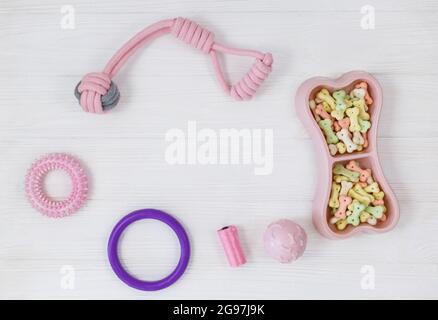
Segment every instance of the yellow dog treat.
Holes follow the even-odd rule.
[[[331,192],[331,196],[329,202],[329,207],[334,208],[338,208],[339,206],[339,194],[341,187],[340,185],[334,182],[332,184]]]
[[[347,219],[343,219],[338,221],[337,220],[336,225],[338,230],[344,230],[348,224]]]
[[[381,192],[377,192],[376,194],[373,194],[375,199],[378,200],[382,200],[384,197],[384,193],[383,191],[379,191]]]
[[[379,186],[377,182],[374,182],[370,184],[364,189],[367,193],[373,194],[381,192],[380,191],[380,190]]]
[[[353,101],[353,106],[358,108],[359,111],[358,116],[360,119],[365,120],[369,120],[370,118],[369,112],[368,114],[366,110],[367,108],[367,107],[364,100],[362,99],[357,100]]]
[[[348,196],[358,201],[366,206],[368,206],[373,200],[370,199],[370,198],[363,194],[357,192],[357,188],[353,188],[348,192]]]
[[[359,114],[359,109],[358,107],[354,107],[346,110],[346,114],[347,114],[350,120],[350,122],[349,131],[353,132],[358,131],[362,130],[361,129],[358,118]]]
[[[331,108],[328,110],[326,110],[327,112],[335,110],[335,99],[331,96],[329,91],[326,89],[322,89],[321,91],[317,93],[316,98],[317,98],[317,102],[320,101],[324,103],[324,102]]]
[[[336,145],[337,149],[340,154],[344,154],[346,151],[346,147],[344,143],[342,142],[338,142]]]

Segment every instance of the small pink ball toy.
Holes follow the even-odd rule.
[[[271,256],[282,263],[288,263],[296,260],[304,253],[307,241],[307,236],[305,231],[299,224],[287,219],[282,219],[270,224],[267,228],[264,234],[264,245],[266,250],[269,254]]]

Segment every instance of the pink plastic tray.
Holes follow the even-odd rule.
[[[310,133],[318,154],[318,181],[313,206],[312,218],[315,226],[322,235],[332,239],[340,239],[349,237],[359,232],[367,232],[382,233],[390,230],[397,224],[399,217],[399,206],[396,198],[385,178],[379,162],[377,151],[377,132],[379,116],[382,106],[382,90],[377,80],[368,73],[359,71],[351,71],[336,79],[332,79],[324,77],[316,77],[306,80],[298,89],[295,100],[295,106],[299,117]],[[313,99],[316,93],[324,87],[331,92],[335,90],[344,89],[350,91],[356,83],[363,81],[368,83],[368,90],[374,101],[369,109],[372,125],[368,135],[369,143],[368,147],[360,152],[331,156],[324,135],[314,118],[309,106],[309,100]],[[374,226],[366,224],[362,224],[356,227],[348,225],[344,230],[340,231],[328,221],[331,214],[327,208],[331,190],[332,172],[334,165],[340,163],[344,165],[351,160],[355,160],[364,168],[371,168],[375,179],[385,194],[385,203],[387,220]]]

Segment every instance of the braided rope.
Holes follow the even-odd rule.
[[[257,51],[232,48],[221,45],[214,41],[214,34],[191,20],[179,17],[174,19],[160,21],[144,29],[125,44],[111,59],[106,66],[103,72],[96,72],[85,75],[75,88],[75,95],[85,112],[100,113],[116,106],[120,99],[120,92],[112,79],[131,56],[146,43],[164,34],[170,33],[178,39],[206,54],[210,55],[217,78],[225,92],[237,100],[248,100],[252,98],[260,86],[267,78],[272,70],[273,57],[270,53],[263,54]],[[255,57],[255,62],[245,76],[234,85],[229,85],[226,81],[217,57],[217,52],[244,56]]]

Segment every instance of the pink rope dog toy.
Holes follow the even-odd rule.
[[[75,88],[75,95],[85,112],[100,113],[116,106],[120,98],[120,94],[112,79],[132,55],[145,44],[164,34],[170,33],[182,41],[206,54],[210,55],[216,76],[224,91],[237,100],[249,100],[268,76],[272,69],[273,58],[269,52],[265,54],[257,51],[233,48],[219,44],[214,41],[214,34],[196,23],[184,18],[179,17],[174,19],[163,20],[147,27],[122,46],[110,60],[102,72],[92,73],[87,74]],[[234,85],[230,85],[226,81],[217,57],[218,52],[242,56],[254,57],[255,61],[246,75]]]
[[[33,163],[26,176],[25,183],[25,189],[28,198],[34,208],[45,215],[56,218],[67,216],[77,211],[84,203],[87,197],[88,191],[88,178],[83,167],[78,160],[69,155],[58,153],[53,153],[45,156]],[[63,170],[69,175],[72,181],[72,191],[66,200],[59,201],[55,201],[51,199],[45,194],[43,186],[43,181],[47,173],[53,170]]]

